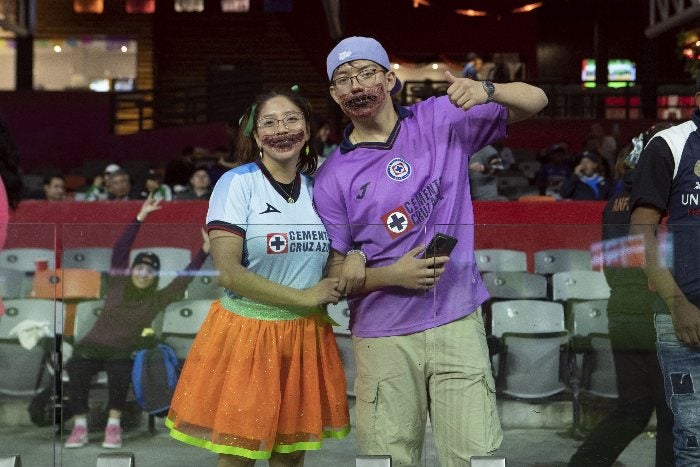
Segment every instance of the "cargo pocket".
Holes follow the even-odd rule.
[[[503,434],[497,409],[495,381],[490,371],[485,371],[483,379],[485,390],[485,398],[484,411],[485,415],[484,424],[484,442],[487,452],[492,452],[499,448],[503,439]]]

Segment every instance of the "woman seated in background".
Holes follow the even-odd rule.
[[[68,448],[80,448],[88,443],[88,398],[92,378],[98,371],[106,370],[108,378],[109,415],[102,447],[116,449],[122,446],[121,416],[125,407],[133,366],[132,353],[141,347],[141,336],[144,328],[149,328],[155,316],[169,304],[179,299],[194,276],[189,272],[199,270],[209,253],[210,244],[208,235],[202,230],[203,243],[201,248],[184,271],[165,287],[158,291],[160,258],[152,252],[141,252],[134,259],[133,263],[129,266],[130,251],[142,224],[151,212],[160,209],[160,201],[148,196],[136,217],[126,228],[116,243],[112,254],[110,275],[103,308],[93,327],[75,348],[66,368],[70,379],[66,388],[69,410],[73,417],[74,426],[64,446]]]

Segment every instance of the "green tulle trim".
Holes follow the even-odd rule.
[[[177,430],[174,424],[170,419],[165,418],[165,426],[170,429],[170,436],[175,439],[194,446],[206,449],[219,454],[234,455],[252,459],[258,459],[262,460],[271,458],[271,451],[257,451],[249,450],[242,448],[217,444],[210,441],[188,435]],[[315,442],[300,442],[287,445],[275,445],[272,449],[272,451],[282,453],[290,453],[305,450],[319,450],[322,446],[321,441]],[[323,438],[341,439],[348,435],[351,429],[348,425],[342,430],[328,430],[323,432]]]
[[[324,320],[334,326],[340,325],[332,319],[328,314],[325,306],[309,307],[281,307],[264,304],[242,298],[234,298],[225,296],[220,299],[221,305],[227,310],[244,317],[262,320],[292,320],[310,316],[314,314],[322,316]]]

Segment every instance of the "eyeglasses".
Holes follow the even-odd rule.
[[[275,134],[278,129],[280,121],[287,130],[297,130],[302,128],[304,123],[304,115],[300,112],[288,112],[282,119],[278,119],[271,117],[263,117],[257,121],[257,126],[263,134],[270,135]]]
[[[334,87],[342,89],[348,89],[352,87],[352,79],[356,79],[359,85],[366,87],[374,83],[376,74],[383,71],[375,68],[365,68],[355,75],[340,77],[330,82]]]

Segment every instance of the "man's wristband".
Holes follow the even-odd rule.
[[[347,252],[346,255],[347,256],[351,254],[356,254],[361,256],[363,260],[363,261],[366,265],[367,259],[366,254],[362,251],[358,249],[352,249]]]

